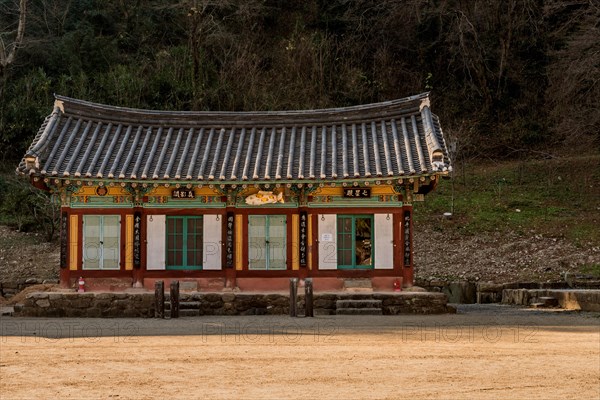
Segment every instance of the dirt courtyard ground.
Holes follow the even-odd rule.
[[[120,399],[273,399],[290,398],[313,399],[396,399],[400,398],[487,399],[600,399],[600,314],[531,310],[498,305],[480,306],[459,306],[459,314],[431,316],[335,316],[295,319],[279,316],[182,318],[178,320],[128,319],[32,319],[5,317],[0,321],[0,399],[70,398],[75,399],[115,398]]]

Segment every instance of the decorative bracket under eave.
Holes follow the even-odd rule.
[[[153,189],[153,187],[140,185],[136,183],[128,183],[122,186],[131,196],[135,207],[143,205],[143,199],[145,195]]]

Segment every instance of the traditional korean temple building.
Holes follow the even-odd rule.
[[[438,117],[431,112],[428,93],[386,102],[335,109],[270,112],[172,112],[121,108],[58,96],[53,107],[16,171],[29,177],[33,185],[56,194],[61,203],[61,240],[60,277],[62,285],[71,286],[81,276],[91,288],[120,282],[125,286],[152,288],[156,279],[190,281],[202,291],[238,287],[242,290],[277,290],[287,288],[289,277],[313,277],[315,290],[340,289],[348,278],[369,278],[375,290],[393,290],[393,284],[413,285],[413,202],[421,200],[451,168]]]

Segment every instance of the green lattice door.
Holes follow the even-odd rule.
[[[286,270],[286,215],[255,215],[248,217],[248,243],[249,265],[250,270]]]
[[[119,248],[120,216],[116,215],[85,215],[83,218],[83,269],[120,269],[119,263],[120,255]]]
[[[337,234],[338,268],[343,269],[368,269],[373,268],[373,215],[339,215],[337,219]]]
[[[166,221],[166,269],[173,270],[197,270],[202,269],[203,257],[203,218],[200,216],[167,216]]]

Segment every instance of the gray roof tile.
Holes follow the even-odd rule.
[[[153,180],[213,182],[282,182],[324,180],[351,180],[376,177],[391,178],[442,173],[451,168],[439,120],[431,111],[427,93],[402,99],[351,107],[319,110],[268,112],[170,112],[120,108],[57,96],[54,110],[45,120],[18,168],[18,172],[37,176],[78,177],[113,180]]]

